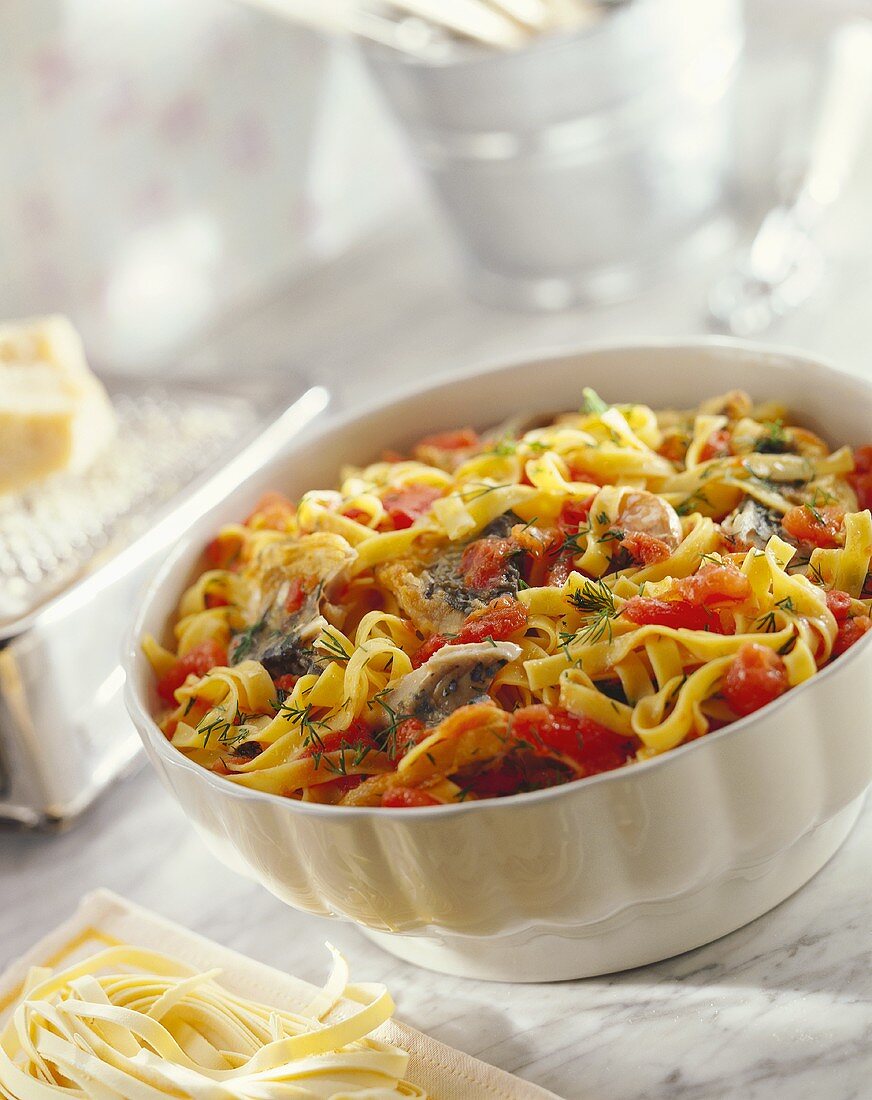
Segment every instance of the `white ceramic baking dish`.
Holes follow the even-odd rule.
[[[219,524],[244,514],[261,491],[275,486],[295,496],[310,487],[333,484],[342,463],[370,459],[385,446],[406,444],[422,433],[470,423],[487,426],[519,411],[550,411],[577,406],[583,386],[592,386],[609,400],[641,400],[656,407],[687,406],[733,386],[788,402],[798,420],[837,442],[863,443],[872,433],[872,386],[802,356],[733,342],[709,340],[675,345],[597,349],[481,372],[411,394],[335,423],[289,448],[196,524],[150,586],[138,610],[126,659],[128,706],[154,765],[214,852],[300,910],[355,921],[376,942],[405,959],[440,971],[477,978],[528,981],[578,977],[638,966],[696,947],[732,931],[770,909],[805,883],[832,856],[851,829],[872,776],[872,737],[865,693],[872,671],[872,646],[863,641],[821,674],[751,717],[649,762],[565,786],[492,801],[418,810],[353,809],[306,804],[243,789],[190,763],[164,739],[151,717],[155,702],[151,673],[137,642],[144,632],[162,634],[205,543]]]

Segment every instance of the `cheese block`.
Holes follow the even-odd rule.
[[[108,443],[115,431],[115,415],[104,388],[88,367],[81,339],[70,321],[60,315],[0,325],[0,494],[14,492],[57,471],[84,471]]]

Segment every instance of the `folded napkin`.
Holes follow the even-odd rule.
[[[30,966],[62,967],[119,941],[170,954],[203,971],[221,968],[220,983],[241,996],[291,1010],[307,1006],[317,989],[308,983],[250,959],[133,904],[107,890],[99,890],[86,896],[73,917],[48,935],[0,975],[0,1023],[18,997]],[[425,1089],[433,1100],[558,1100],[553,1094],[436,1041],[405,1025],[390,1021],[374,1033],[377,1038],[400,1047],[410,1054],[407,1078]],[[352,972],[352,980],[366,980],[366,975]]]

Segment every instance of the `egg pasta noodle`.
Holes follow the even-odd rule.
[[[206,549],[201,573],[183,595],[165,645],[148,636],[143,645],[155,671],[161,730],[180,752],[233,783],[273,794],[333,805],[418,807],[515,794],[625,767],[705,736],[775,700],[845,651],[871,627],[872,446],[831,448],[774,402],[756,405],[741,390],[713,398],[694,410],[655,410],[640,404],[609,405],[586,390],[580,410],[548,418],[519,418],[483,434],[468,428],[426,436],[405,455],[390,453],[371,465],[343,470],[338,490],[312,490],[295,503],[275,492],[264,498],[245,522],[224,527]]]
[[[409,1058],[405,1051],[375,1039],[371,1033],[392,1016],[393,1002],[383,985],[350,985],[347,964],[334,948],[332,975],[310,1005],[295,1013],[239,997],[219,984],[220,971],[200,972],[160,952],[124,945],[110,948],[56,973],[46,968],[31,968],[22,994],[0,1036],[0,1096],[7,1100],[59,1100],[64,1097],[97,1100],[245,1100],[365,1097],[370,1100],[427,1095],[405,1079]]]

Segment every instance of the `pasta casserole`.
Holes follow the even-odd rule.
[[[244,522],[224,527],[205,549],[202,571],[180,600],[169,644],[143,640],[155,673],[162,731],[179,752],[237,785],[305,801],[351,806],[413,808],[506,796],[583,779],[660,755],[750,714],[811,677],[868,632],[872,546],[872,447],[831,447],[775,402],[756,404],[741,390],[714,398],[691,410],[655,411],[642,404],[608,404],[586,389],[580,411],[518,419],[483,433],[467,428],[425,436],[406,454],[389,452],[371,466],[343,470],[339,489],[309,491],[296,503],[277,493],[266,496]]]

